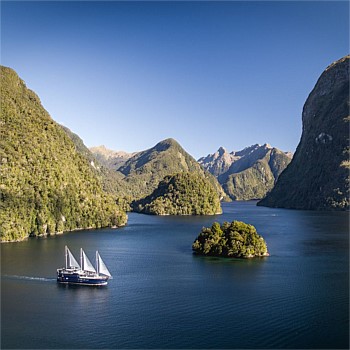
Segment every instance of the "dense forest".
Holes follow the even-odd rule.
[[[219,196],[211,182],[207,178],[195,173],[183,172],[170,176],[166,176],[159,184],[156,190],[150,195],[138,201],[133,202],[132,206],[135,211],[149,214],[162,215],[213,215],[222,213]]]
[[[265,240],[257,232],[254,226],[238,221],[234,221],[230,223],[225,222],[221,225],[216,222],[209,228],[204,227],[194,242],[192,246],[193,251],[197,254],[203,255],[236,258],[247,258],[268,256],[267,246]]]
[[[1,241],[21,240],[27,237],[60,232],[83,228],[93,228],[124,225],[126,221],[125,211],[117,204],[113,196],[103,191],[101,179],[94,173],[94,168],[86,157],[77,150],[75,145],[62,127],[55,123],[43,107],[37,95],[27,88],[25,84],[11,68],[1,67],[1,116],[0,123],[1,127],[0,148],[0,229]]]

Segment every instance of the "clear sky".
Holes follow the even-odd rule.
[[[345,1],[306,1],[286,2],[282,1],[170,2],[94,2],[90,1],[70,2],[13,2],[1,1],[1,64],[13,68],[32,90],[38,94],[43,104],[54,120],[66,126],[79,135],[88,147],[102,145],[114,150],[137,151],[149,148],[162,139],[173,137],[195,158],[212,153],[222,145],[230,151],[238,150],[255,143],[268,143],[285,151],[294,151],[300,139],[302,106],[320,75],[329,64],[349,53],[349,3]]]

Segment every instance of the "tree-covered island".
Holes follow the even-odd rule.
[[[225,221],[221,226],[218,222],[214,222],[211,228],[203,227],[200,233],[192,245],[193,252],[200,255],[223,257],[242,258],[248,258],[269,256],[266,243],[262,236],[258,234],[254,226],[238,221],[234,221],[230,223]]]

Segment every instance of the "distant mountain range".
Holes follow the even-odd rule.
[[[108,149],[103,145],[95,147],[92,147],[89,149],[94,155],[97,160],[102,164],[109,168],[116,170],[122,165],[130,158],[136,154],[138,152],[129,153],[122,151],[115,151]]]
[[[232,200],[240,200],[261,199],[272,189],[282,171],[287,167],[291,160],[291,152],[283,152],[266,144],[262,145],[256,144],[239,151],[235,151],[228,153],[225,148],[220,147],[218,151],[205,157],[200,158],[198,161],[203,167],[217,177],[225,192]]]
[[[197,173],[209,179],[219,195],[221,199],[245,200],[262,198],[271,190],[280,174],[290,162],[292,156],[291,152],[283,152],[267,144],[263,145],[256,144],[245,148],[240,151],[227,152],[225,148],[220,147],[217,152],[201,158],[197,161],[192,157],[173,139],[166,139],[147,150],[130,154],[125,152],[108,150],[105,146],[89,148],[97,160],[114,171],[121,180],[124,194],[134,200],[139,200],[152,193],[164,177],[181,172]]]
[[[286,170],[282,173],[273,190],[258,204],[267,206],[303,209],[331,210],[340,210],[349,209],[349,185],[350,181],[349,174],[350,165],[349,156],[349,124],[350,120],[349,113],[349,64],[350,56],[348,55],[330,65],[321,75],[305,103],[302,114],[303,130],[301,139],[292,161]]]

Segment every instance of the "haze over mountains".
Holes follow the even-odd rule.
[[[97,160],[102,164],[108,167],[109,168],[117,170],[120,166],[124,164],[127,160],[137,153],[138,152],[129,153],[122,151],[115,151],[108,149],[103,145],[95,147],[88,148],[94,155]]]

